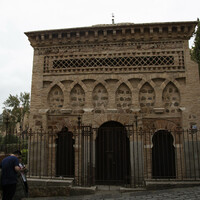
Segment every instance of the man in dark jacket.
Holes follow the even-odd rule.
[[[18,150],[14,152],[13,153],[13,154],[3,159],[0,165],[0,168],[2,168],[1,182],[3,193],[3,195],[2,200],[12,200],[12,199],[14,195],[16,190],[17,178],[17,172],[24,170],[20,168],[19,165],[19,159],[17,159],[21,156],[21,152]]]

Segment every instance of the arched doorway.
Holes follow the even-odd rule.
[[[120,123],[114,121],[111,121],[104,123],[98,130],[96,141],[96,184],[112,184],[119,185],[128,183],[130,178],[130,146],[129,141],[125,127]]]
[[[68,177],[74,177],[74,146],[73,148],[74,143],[73,134],[67,130],[69,129],[65,127],[58,133],[57,143],[56,160],[56,174],[57,176]]]
[[[173,145],[173,141],[174,141],[173,137],[170,132],[169,132],[165,130],[160,130],[154,134],[152,141],[153,141],[152,156],[152,174],[153,178],[163,179],[168,178],[176,178],[175,159],[175,149]]]

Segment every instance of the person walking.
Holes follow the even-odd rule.
[[[19,165],[21,169],[24,169],[24,171],[19,171],[21,172],[17,173],[17,182],[15,195],[13,196],[13,200],[20,200],[24,198],[27,198],[28,196],[28,186],[27,181],[26,174],[28,170],[26,169],[24,164],[22,163],[22,159],[19,159]]]
[[[16,190],[17,178],[17,173],[25,170],[22,168],[20,168],[19,163],[19,159],[21,156],[21,152],[18,150],[14,152],[9,156],[3,159],[1,163],[0,164],[0,168],[2,168],[1,181],[2,189],[3,191],[2,200],[12,200]]]

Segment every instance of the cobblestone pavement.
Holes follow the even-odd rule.
[[[169,200],[173,199],[178,200],[200,200],[200,186],[194,186],[196,187],[182,188],[178,188],[161,190],[149,191],[143,191],[131,192],[121,193],[117,191],[99,191],[92,195],[77,196],[63,197],[53,197],[33,198],[28,198],[27,200],[78,200],[145,200],[143,199],[150,200]]]

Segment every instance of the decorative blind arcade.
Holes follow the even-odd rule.
[[[75,59],[55,60],[53,62],[53,67],[54,69],[58,68],[62,68],[81,67],[96,67],[105,66],[109,67],[124,66],[146,66],[151,65],[149,66],[156,65],[165,65],[169,66],[170,65],[174,65],[174,57],[172,56],[142,56],[138,57],[124,57],[104,58],[87,58]]]

